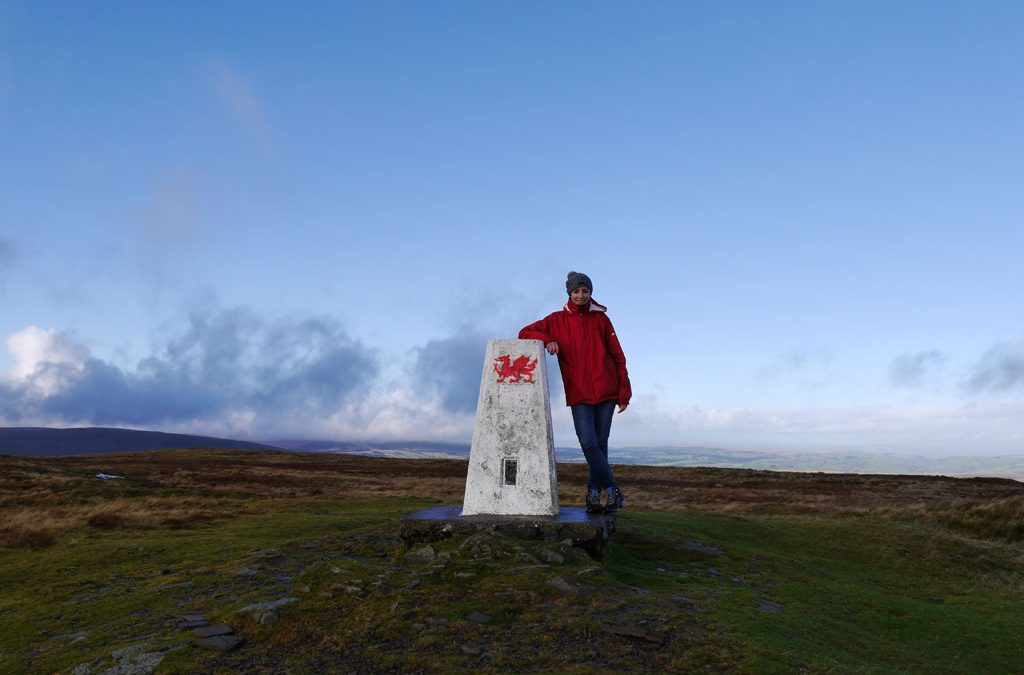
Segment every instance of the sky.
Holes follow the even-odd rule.
[[[1024,454],[1024,4],[1017,2],[602,2],[75,2],[0,1],[0,426],[117,426],[265,439],[423,440],[469,442],[486,339],[515,337],[519,328],[563,306],[567,271],[588,273],[625,349],[635,398],[613,424],[611,445],[697,445],[749,449],[857,450],[939,455]],[[550,363],[556,443],[576,443],[553,359]]]

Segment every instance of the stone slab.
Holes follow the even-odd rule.
[[[233,629],[229,626],[223,624],[196,628],[193,633],[199,638],[205,638],[222,635],[227,635],[233,633]]]
[[[243,637],[232,635],[218,635],[199,640],[196,644],[200,647],[207,649],[222,651],[230,651],[241,645],[244,641]]]
[[[463,515],[460,506],[439,506],[408,514],[401,519],[400,535],[406,545],[442,540],[457,534],[474,534],[480,532],[499,532],[528,539],[541,539],[553,541],[572,540],[574,545],[584,549],[594,560],[601,560],[607,547],[609,538],[615,527],[615,515],[589,514],[583,508],[563,507],[555,516]]]

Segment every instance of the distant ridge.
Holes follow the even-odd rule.
[[[1024,453],[990,456],[929,457],[892,452],[747,450],[729,449],[699,446],[627,446],[611,448],[610,459],[613,464],[637,464],[650,466],[739,468],[756,470],[900,475],[944,475],[958,477],[988,476],[1024,481]],[[408,441],[273,440],[267,442],[275,447],[302,452],[353,454],[378,457],[467,459],[470,451],[470,444]],[[555,448],[558,462],[584,462],[584,457],[579,447],[560,447]]]
[[[225,448],[232,449],[265,450],[278,449],[273,446],[257,443],[222,438],[127,429],[94,427],[80,428],[8,427],[0,429],[0,454],[20,456],[48,456],[141,451],[189,447]]]
[[[350,454],[367,456],[403,458],[464,459],[468,458],[471,446],[466,443],[456,443],[413,441],[388,441],[384,442],[368,441],[310,440],[292,440],[279,439],[266,441],[274,447],[299,452]]]

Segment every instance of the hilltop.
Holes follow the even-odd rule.
[[[194,449],[52,458],[0,458],[0,631],[0,671],[100,671],[117,666],[159,664],[159,672],[447,672],[470,668],[484,672],[707,672],[828,671],[1009,672],[1019,666],[1024,650],[1019,606],[1024,599],[1024,485],[1013,480],[801,473],[705,468],[615,467],[630,502],[603,562],[595,562],[569,543],[473,535],[407,549],[397,536],[400,515],[427,506],[461,502],[465,461]],[[559,464],[560,499],[579,506],[585,466]],[[191,626],[205,622],[226,626],[227,652],[201,648]],[[124,475],[124,480],[99,480],[97,473]]]
[[[277,446],[223,438],[140,430],[98,427],[72,428],[20,427],[0,427],[0,455],[8,455],[28,457],[90,454],[95,453],[126,452],[169,449],[186,447],[225,448],[257,450],[272,450]]]

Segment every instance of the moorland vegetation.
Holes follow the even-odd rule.
[[[725,469],[616,466],[629,500],[604,561],[594,561],[568,542],[527,541],[499,535],[458,537],[428,545],[404,546],[398,535],[400,516],[421,507],[461,503],[466,464],[456,460],[409,460],[298,453],[186,449],[155,452],[45,458],[0,457],[0,671],[95,672],[131,664],[159,672],[447,672],[460,669],[531,672],[1013,672],[1024,660],[1024,484],[1004,479],[793,473]],[[201,649],[192,622],[226,625],[239,640],[225,650]],[[578,505],[585,466],[558,465],[562,504]],[[97,473],[125,476],[103,481]]]

